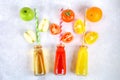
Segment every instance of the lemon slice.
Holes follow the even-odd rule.
[[[92,44],[96,42],[98,38],[99,37],[97,32],[89,32],[84,35],[84,40],[86,44]]]
[[[85,32],[85,28],[84,24],[82,20],[79,19],[75,21],[73,28],[74,28],[74,32],[78,34],[81,34]]]

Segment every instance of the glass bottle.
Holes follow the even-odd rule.
[[[55,61],[54,70],[54,74],[59,75],[65,75],[66,73],[66,56],[64,48],[64,45],[61,44],[57,46],[56,54]]]
[[[82,47],[81,45],[78,51],[78,55],[77,57],[76,68],[75,72],[77,75],[81,75],[86,76],[88,73],[88,55],[87,46],[82,45]]]
[[[44,62],[44,58],[42,48],[43,47],[39,45],[35,45],[34,48],[34,75],[42,75],[46,74],[45,66]]]

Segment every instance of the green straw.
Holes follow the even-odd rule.
[[[38,16],[36,8],[34,10],[35,14],[35,18],[36,30],[36,34],[37,44],[40,44],[40,38],[39,33],[40,35],[39,29],[38,31],[39,21]]]

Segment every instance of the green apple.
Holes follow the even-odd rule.
[[[25,7],[21,9],[20,12],[20,17],[25,21],[29,21],[33,19],[34,17],[34,11],[28,7]]]

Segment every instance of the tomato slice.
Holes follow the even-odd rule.
[[[66,22],[70,22],[74,20],[75,15],[73,11],[70,9],[65,9],[67,10],[63,10],[61,14],[61,16],[62,20]]]
[[[61,31],[61,29],[59,25],[52,23],[50,26],[50,30],[51,34],[56,35],[60,33]]]
[[[61,40],[66,43],[68,43],[72,41],[74,37],[73,36],[70,32],[66,32],[66,33],[62,35]]]

